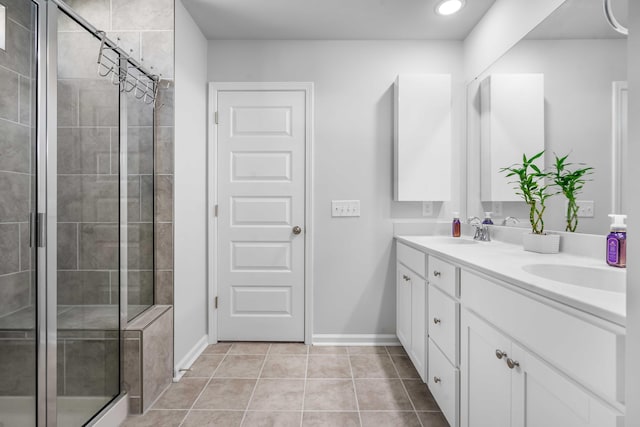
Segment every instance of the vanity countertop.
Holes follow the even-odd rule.
[[[609,291],[571,284],[543,278],[525,271],[523,267],[533,264],[567,265],[607,270],[616,275],[626,275],[626,270],[608,266],[604,260],[565,254],[540,254],[524,251],[521,246],[496,241],[471,244],[452,244],[446,242],[445,236],[423,236],[397,235],[395,239],[419,250],[427,252],[454,264],[474,270],[569,306],[589,313],[622,326],[626,324],[626,293]]]

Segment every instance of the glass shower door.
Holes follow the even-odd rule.
[[[101,41],[63,11],[57,9],[57,144],[53,150],[57,156],[57,172],[49,171],[49,179],[56,179],[57,217],[56,227],[57,241],[56,290],[57,294],[56,342],[57,348],[57,427],[83,425],[120,393],[120,179],[119,156],[120,128],[120,95],[118,73],[96,67]],[[112,51],[104,51],[109,60],[118,65],[118,55]]]
[[[36,211],[36,112],[36,28],[37,6],[30,1],[14,1],[0,0],[0,6],[6,7],[6,42],[5,49],[0,49],[0,393],[0,427],[27,427],[36,425],[37,401],[37,342],[36,323],[37,317],[36,252],[31,225]]]

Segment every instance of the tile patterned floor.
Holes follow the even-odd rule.
[[[428,389],[422,382],[402,347],[346,347],[306,346],[302,344],[222,343],[208,347],[179,382],[171,385],[145,415],[128,418],[122,427],[204,427],[208,426],[279,427],[321,426],[340,427],[360,426],[391,427],[449,427]]]

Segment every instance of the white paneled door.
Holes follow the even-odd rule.
[[[307,134],[306,92],[302,90],[217,90],[217,129],[218,243],[218,340],[265,341],[304,341],[305,321],[305,150]]]

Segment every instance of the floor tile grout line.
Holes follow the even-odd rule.
[[[302,409],[300,419],[300,427],[304,426],[303,425],[304,419],[304,410],[305,406],[306,394],[308,379],[309,354],[309,349],[307,349],[307,355],[305,367],[304,387],[303,388]]]
[[[362,427],[362,419],[359,405],[358,398],[353,370],[352,364],[351,361],[351,353],[348,347],[347,348],[347,353],[348,357],[347,358],[348,360],[351,377],[355,400],[357,413],[358,415],[359,425]]]
[[[205,391],[212,380],[215,374],[226,358],[229,353],[230,348],[229,348],[214,370],[203,388],[191,405],[178,427],[181,427],[184,423],[193,409],[195,405]],[[196,361],[200,358],[201,354],[196,360]]]
[[[386,347],[385,348],[385,349],[391,360],[392,364],[398,375],[398,378],[400,378],[400,382],[403,389],[413,409],[414,414],[418,420],[420,426],[424,427],[420,418],[417,413],[417,411],[412,398],[407,389],[404,382],[400,377],[400,373],[393,358]]]
[[[268,346],[266,353],[264,354],[264,358],[259,372],[258,373],[254,387],[250,396],[248,400],[247,405],[243,414],[243,416],[241,420],[240,425],[241,426],[243,425],[254,395],[260,380],[267,358],[267,354],[268,354],[272,344],[269,344],[269,348]],[[233,346],[233,344],[230,349],[230,351]]]

